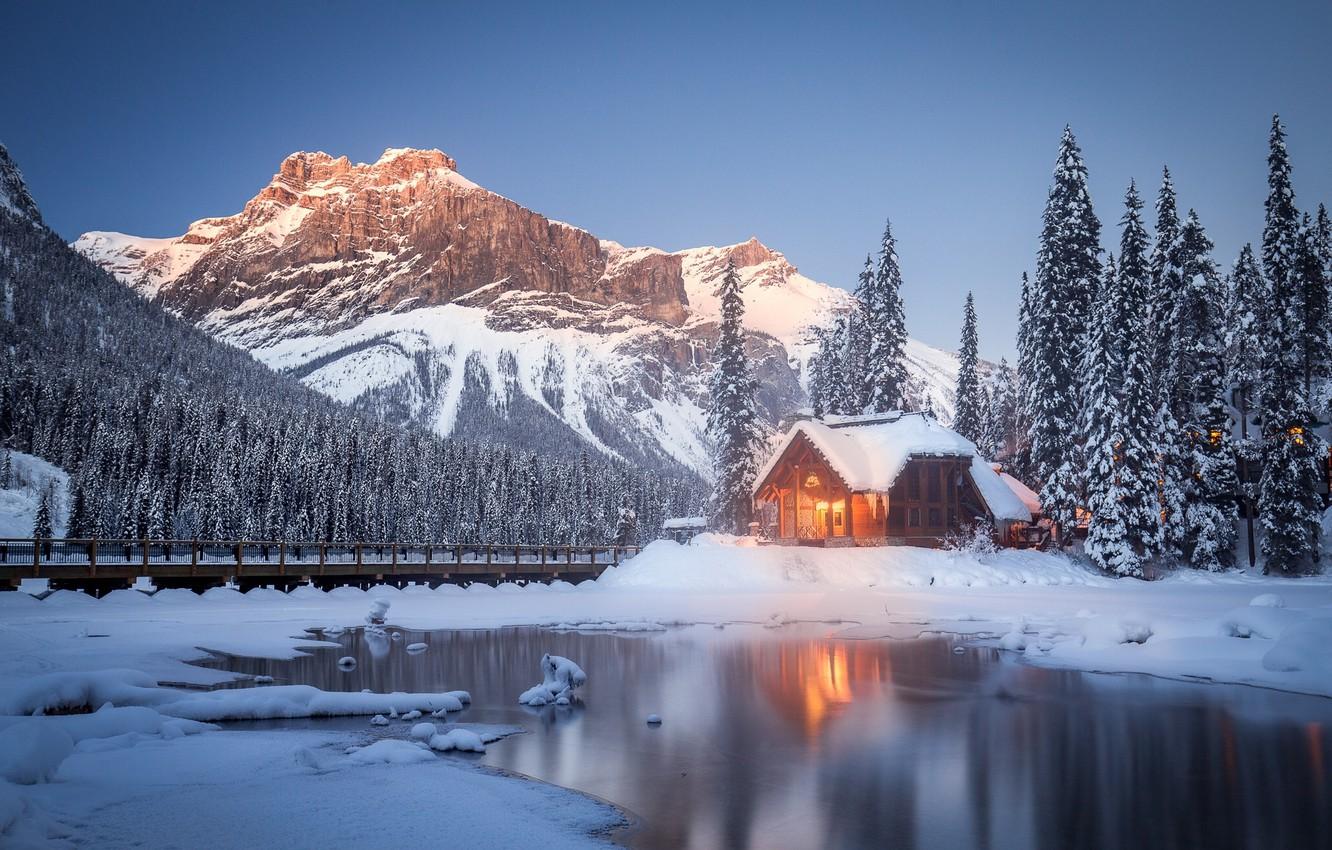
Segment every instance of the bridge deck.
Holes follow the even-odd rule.
[[[56,586],[93,588],[129,584],[139,577],[149,577],[157,586],[203,586],[231,581],[249,585],[298,583],[335,584],[399,579],[433,582],[503,581],[516,579],[546,581],[591,579],[640,551],[636,546],[559,546],[368,543],[303,543],[246,541],[40,540],[0,537],[0,589],[15,587],[21,579],[50,579]]]

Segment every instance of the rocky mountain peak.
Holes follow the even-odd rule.
[[[41,215],[36,203],[29,192],[18,167],[13,161],[4,145],[0,143],[0,208],[7,209],[21,216],[27,217],[38,224],[42,223]]]

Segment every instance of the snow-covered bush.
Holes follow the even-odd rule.
[[[959,532],[951,532],[944,538],[943,549],[977,555],[994,554],[999,550],[995,542],[995,531],[993,525],[984,520],[978,520],[968,526],[964,526]]]
[[[518,699],[521,704],[537,707],[553,703],[566,704],[572,700],[574,690],[586,683],[586,674],[577,664],[564,657],[545,654],[542,659],[541,664],[543,682],[525,691]]]

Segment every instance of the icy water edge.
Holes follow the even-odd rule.
[[[637,848],[1157,848],[1332,848],[1332,701],[1237,686],[1194,685],[1136,676],[1110,676],[1031,667],[1009,654],[941,637],[911,640],[847,640],[828,637],[836,628],[797,624],[781,628],[696,626],[653,632],[580,632],[527,628],[403,633],[398,642],[356,630],[325,638],[340,643],[288,661],[218,656],[208,666],[331,690],[429,692],[469,689],[474,703],[451,722],[522,725],[528,732],[491,745],[481,763],[594,795],[626,809],[635,824],[618,839]],[[517,705],[516,696],[539,679],[539,658],[546,652],[571,657],[587,671],[588,683],[573,706],[532,709]],[[354,670],[336,664],[347,654],[358,659]],[[429,644],[425,653],[406,652],[416,641]],[[664,719],[658,728],[644,722],[653,712]]]

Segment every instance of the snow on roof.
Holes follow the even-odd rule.
[[[972,458],[971,477],[994,518],[999,521],[1031,521],[1033,515],[1020,497],[979,454],[973,443],[924,414],[895,412],[863,416],[829,417],[822,421],[810,420],[796,422],[780,442],[756,478],[756,488],[764,483],[789,445],[799,434],[803,434],[853,491],[888,491],[908,461],[916,457],[951,457]]]
[[[702,527],[707,523],[704,517],[698,516],[696,517],[677,517],[667,518],[663,523],[663,528],[668,529],[676,529]]]
[[[1039,496],[1024,483],[1008,473],[997,470],[1000,478],[1019,498],[1031,514],[1038,515],[1041,511]]]

